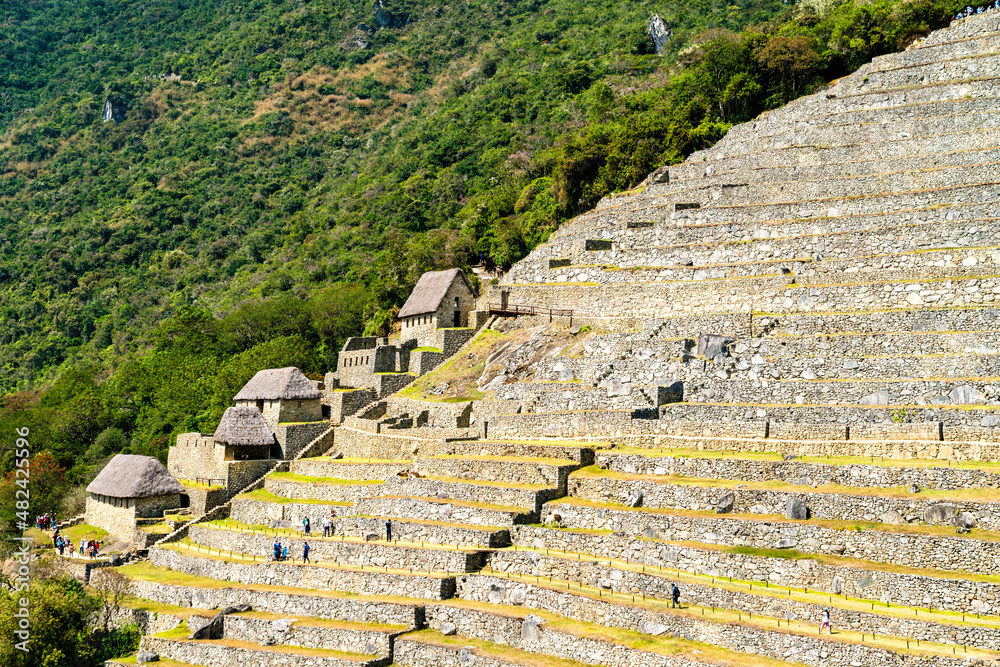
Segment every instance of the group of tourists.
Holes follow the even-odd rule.
[[[55,513],[53,512],[36,516],[35,524],[37,529],[42,530],[48,530],[58,525]]]
[[[960,20],[976,14],[982,14],[994,10],[1000,10],[1000,0],[995,0],[992,6],[988,3],[974,9],[974,8],[968,5],[965,9],[955,16],[955,20]]]
[[[100,540],[85,540],[81,539],[79,543],[79,557],[87,556],[88,558],[95,559],[99,557],[101,545]],[[70,539],[59,535],[57,531],[53,538],[53,544],[58,551],[60,556],[74,556],[74,545]]]
[[[273,561],[284,561],[288,560],[288,546],[281,544],[280,540],[276,539],[272,546]],[[307,540],[303,545],[302,558],[304,563],[310,562],[309,553],[311,548]]]

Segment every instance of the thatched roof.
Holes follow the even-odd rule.
[[[146,456],[118,454],[111,460],[86,489],[88,493],[121,498],[141,498],[153,496],[184,493],[184,488],[156,458]]]
[[[471,293],[473,293],[472,287],[464,273],[461,269],[451,269],[447,270],[423,273],[406,302],[398,313],[398,319],[422,314],[435,312],[438,308],[447,291],[454,281],[460,277],[465,283]]]
[[[298,400],[319,399],[323,395],[315,387],[310,380],[295,367],[288,367],[279,369],[269,369],[258,372],[240,391],[233,400],[239,401],[244,400],[252,401],[257,400]]]
[[[226,410],[213,437],[215,441],[232,445],[254,446],[269,445],[274,441],[274,436],[270,428],[256,407],[242,406],[238,407],[231,407]]]

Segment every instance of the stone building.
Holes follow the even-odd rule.
[[[423,274],[398,314],[401,325],[401,343],[416,339],[418,347],[437,347],[437,329],[460,328],[469,326],[469,315],[475,308],[475,295],[471,284],[462,270],[457,268],[441,271],[428,272]]]
[[[86,522],[90,525],[101,528],[117,536],[131,540],[135,531],[137,519],[160,517],[165,510],[179,508],[184,488],[156,458],[144,456],[120,454],[114,457],[87,488],[88,496],[86,503]]]
[[[259,371],[241,390],[233,399],[238,407],[255,407],[273,431],[280,422],[315,422],[323,419],[321,400],[322,394],[313,383],[295,367],[278,368]]]

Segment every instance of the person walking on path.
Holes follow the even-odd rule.
[[[828,608],[824,608],[822,613],[821,622],[819,632],[821,635],[824,628],[827,628],[829,634],[832,635],[832,625]]]
[[[323,537],[330,537],[330,531],[331,523],[329,517],[324,517],[323,526]]]
[[[671,590],[672,608],[680,608],[680,591],[676,583],[674,583]]]
[[[279,541],[275,540],[273,547],[273,553],[275,561],[279,561],[281,556],[281,546]]]
[[[303,549],[303,563],[310,562],[309,555],[310,547],[307,541],[306,543],[305,541]]]
[[[311,525],[310,521],[308,517],[303,519],[304,533],[305,536],[311,536]]]
[[[282,561],[287,560],[287,556],[288,556],[287,552],[288,548],[287,545],[282,547],[281,558]]]
[[[386,520],[385,524],[386,532],[386,538],[387,542],[392,542],[392,525],[391,520]]]

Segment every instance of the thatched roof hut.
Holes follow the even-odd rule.
[[[216,442],[240,446],[259,446],[270,445],[276,440],[269,426],[256,407],[244,406],[227,408],[213,436]]]
[[[322,394],[305,375],[295,367],[288,367],[279,369],[269,369],[258,372],[240,391],[235,397],[234,401],[281,400],[307,400],[320,399]]]
[[[455,280],[460,278],[466,285],[470,294],[474,293],[471,284],[462,270],[458,268],[440,271],[427,272],[422,275],[405,303],[397,315],[400,319],[412,316],[436,312],[449,289]]]
[[[184,493],[184,488],[167,470],[158,460],[152,457],[136,455],[118,454],[111,460],[86,489],[90,494],[119,498],[141,498]]]

